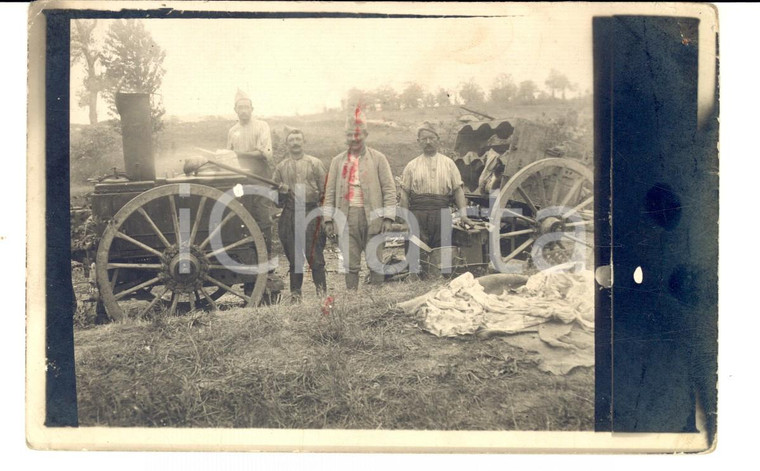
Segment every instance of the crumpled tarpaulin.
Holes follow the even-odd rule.
[[[469,272],[457,277],[446,285],[398,305],[400,309],[419,318],[423,329],[438,336],[447,337],[473,334],[487,337],[502,334],[508,343],[538,353],[540,357],[539,368],[556,374],[564,374],[577,366],[594,366],[594,287],[593,274],[589,271],[574,273],[544,271],[531,276],[504,274],[490,275],[475,279]]]

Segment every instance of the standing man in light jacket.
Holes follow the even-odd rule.
[[[227,142],[227,148],[235,152],[241,168],[264,178],[271,179],[274,167],[271,134],[269,125],[264,121],[253,118],[253,109],[252,102],[249,96],[238,89],[235,98],[234,109],[238,117],[238,122],[228,131]],[[246,195],[241,199],[244,205],[254,218],[263,235],[268,254],[270,265],[273,256],[272,249],[272,214],[274,210],[273,202],[263,195]],[[254,282],[244,283],[244,290],[247,296],[253,291]],[[274,273],[274,268],[270,268],[268,280],[273,281],[277,279]],[[274,287],[280,283],[271,283]],[[260,259],[257,263],[264,263]]]
[[[384,275],[376,264],[374,271],[370,260],[374,255],[376,263],[382,263],[382,252],[385,244],[378,244],[374,254],[368,253],[368,245],[374,236],[389,231],[395,218],[396,194],[396,187],[388,160],[381,152],[366,146],[365,142],[368,134],[365,116],[357,106],[356,112],[347,120],[345,132],[348,149],[333,158],[328,173],[324,199],[325,217],[325,232],[330,238],[337,233],[347,244],[341,244],[348,249],[347,258],[348,271],[345,276],[346,288],[350,290],[358,290],[361,255],[363,251],[371,269],[370,283],[377,284],[384,282]],[[346,223],[336,228],[335,218],[329,214],[331,208],[346,217]]]

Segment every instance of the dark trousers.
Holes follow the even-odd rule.
[[[420,232],[419,239],[432,248],[437,248],[441,246],[441,209],[427,210],[418,210],[410,209],[411,213],[415,216],[419,224]]]
[[[432,248],[437,248],[441,246],[441,230],[442,210],[448,210],[449,206],[449,196],[443,195],[413,194],[410,198],[410,210],[417,220],[419,224],[420,232],[419,239]]]
[[[303,279],[302,266],[296,266],[296,256],[298,251],[302,251],[311,269],[313,278],[318,294],[326,292],[326,283],[324,249],[326,242],[326,237],[322,225],[322,218],[311,219],[305,227],[304,247],[296,247],[296,231],[304,231],[303,225],[296,224],[295,211],[292,204],[286,204],[278,223],[278,231],[280,240],[289,263],[291,293],[300,294]],[[306,215],[318,206],[315,204],[306,204],[305,211]]]

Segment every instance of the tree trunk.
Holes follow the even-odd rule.
[[[98,91],[89,91],[89,100],[88,104],[89,110],[89,121],[92,126],[98,123],[97,110],[97,99]]]

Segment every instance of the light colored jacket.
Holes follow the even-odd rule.
[[[385,155],[376,150],[366,147],[366,151],[359,159],[359,178],[364,200],[364,208],[368,223],[368,231],[371,235],[380,232],[383,218],[395,219],[396,193],[395,182],[387,159]],[[333,158],[328,173],[325,191],[324,207],[328,214],[331,207],[340,210],[347,218],[349,209],[348,190],[348,172],[342,172],[348,163],[348,153],[345,151]],[[369,214],[382,207],[382,217],[372,219]],[[329,215],[325,215],[325,222],[334,219]]]

